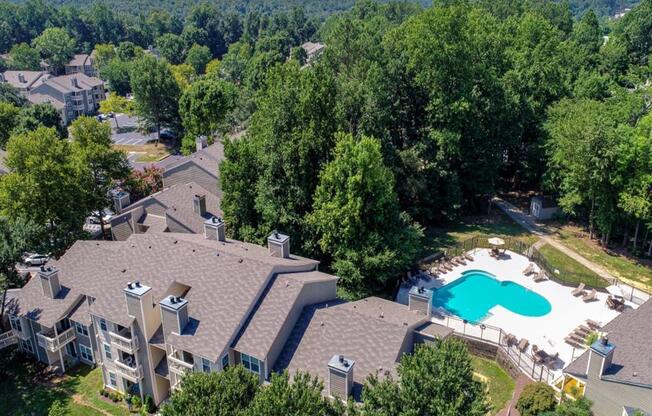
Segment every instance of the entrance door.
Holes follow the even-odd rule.
[[[77,353],[76,348],[74,342],[71,342],[66,345],[67,354],[75,358],[77,358]]]

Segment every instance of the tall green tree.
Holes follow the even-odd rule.
[[[133,64],[130,74],[130,81],[136,104],[136,110],[138,114],[157,128],[158,139],[163,126],[175,126],[179,125],[178,103],[180,92],[179,87],[174,78],[168,64],[165,60],[158,60],[151,56],[143,56]]]
[[[32,131],[42,126],[56,129],[58,136],[63,138],[67,133],[64,127],[62,126],[60,113],[49,103],[42,103],[21,108],[15,120],[14,133],[23,133]]]
[[[393,174],[384,164],[379,140],[366,137],[356,140],[352,135],[338,134],[332,161],[323,168],[314,199],[314,210],[308,217],[308,223],[314,231],[321,251],[333,261],[332,267],[340,279],[340,284],[356,298],[383,288],[387,281],[405,270],[413,261],[418,251],[422,232],[419,226],[412,223],[408,215],[400,212],[397,199]]]
[[[35,48],[52,69],[55,74],[59,74],[63,72],[64,67],[70,60],[73,56],[75,51],[75,41],[63,28],[46,28],[41,35],[34,39],[33,44]]]
[[[196,373],[190,374],[183,378],[181,388],[174,391],[170,398],[169,402],[162,407],[161,412],[162,416],[184,416],[189,415],[198,416],[202,415],[231,416],[243,415],[245,410],[254,398],[258,387],[258,378],[241,366],[229,367],[224,371],[207,373]]]
[[[176,65],[182,63],[185,57],[185,43],[180,36],[171,33],[167,33],[156,39],[156,47],[161,55],[163,57],[168,60],[171,64]]]
[[[36,71],[41,69],[40,64],[41,59],[37,50],[32,48],[26,43],[21,43],[13,46],[9,52],[11,69],[18,70],[31,70]]]
[[[371,376],[363,388],[363,401],[362,414],[367,415],[399,416],[408,415],[436,415],[455,416],[459,415],[478,416],[484,415],[488,412],[487,400],[482,383],[473,379],[473,369],[466,345],[460,340],[451,339],[444,341],[438,341],[435,346],[427,345],[418,346],[413,354],[404,355],[398,367],[399,380],[395,380],[390,374],[381,380],[376,376]]]
[[[76,119],[70,128],[72,143],[71,150],[80,174],[80,181],[83,185],[84,195],[84,205],[93,210],[100,224],[103,236],[107,238],[103,216],[104,208],[111,205],[111,198],[108,192],[115,187],[116,183],[123,181],[127,178],[131,170],[125,154],[112,148],[111,129],[109,125],[101,122],[92,117],[83,117]]]
[[[184,62],[192,66],[197,74],[202,74],[205,72],[206,66],[211,60],[213,57],[209,48],[208,47],[195,44],[193,44],[188,51]]]
[[[130,71],[132,66],[132,62],[125,61],[117,58],[113,58],[106,64],[101,67],[99,73],[100,77],[108,83],[108,88],[113,92],[119,95],[124,96],[132,91],[131,84]]]
[[[16,118],[19,113],[19,109],[11,103],[4,102],[0,102],[0,149],[4,149],[9,138],[16,124]]]

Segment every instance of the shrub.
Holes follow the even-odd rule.
[[[100,394],[98,395],[104,396],[105,392],[105,389],[101,388],[103,389],[99,389],[98,393]]]
[[[153,399],[150,395],[146,395],[144,401],[144,408],[147,413],[153,413],[156,411],[156,407]]]
[[[529,385],[524,388],[516,405],[517,410],[521,413],[522,416],[537,416],[545,412],[554,410],[556,406],[557,402],[554,391],[552,387],[542,382],[538,382]]]
[[[139,396],[132,396],[131,399],[131,404],[136,408],[140,408],[142,404],[141,400]]]
[[[64,405],[61,401],[57,400],[53,402],[48,411],[48,416],[65,416],[69,413],[68,412],[65,405]]]

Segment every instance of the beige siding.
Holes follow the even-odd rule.
[[[329,375],[329,389],[330,393],[333,397],[337,397],[342,399],[346,399],[347,395],[346,393],[347,389],[346,384],[347,386],[346,377],[339,373],[330,370]]]

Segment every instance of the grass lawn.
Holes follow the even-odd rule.
[[[126,153],[137,153],[138,155],[136,162],[141,163],[149,163],[158,161],[170,155],[170,150],[164,144],[146,143],[148,144],[134,146],[130,145],[113,145],[114,149],[122,151]]]
[[[493,208],[491,214],[487,216],[464,217],[454,224],[449,227],[441,228],[430,228],[425,230],[425,236],[422,257],[432,254],[442,249],[472,238],[478,236],[487,238],[498,235],[516,237],[529,244],[534,243],[538,238],[528,232],[501,212],[498,208]]]
[[[476,379],[486,384],[490,403],[492,407],[490,414],[494,415],[504,408],[508,400],[511,399],[515,386],[515,381],[494,361],[486,359],[476,356],[472,356],[472,363]]]
[[[65,404],[69,415],[77,416],[128,415],[127,407],[122,403],[118,404],[108,403],[100,399],[98,392],[102,385],[101,370],[82,365],[78,366],[71,372],[62,377],[45,374],[43,365],[23,356],[14,347],[0,351],[0,415],[47,415],[49,408],[55,400],[59,400]]]
[[[545,258],[553,270],[559,270],[559,274],[554,274],[555,278],[564,282],[575,284],[583,282],[588,286],[595,287],[607,287],[609,284],[597,274],[552,246],[547,244],[538,249]]]
[[[572,226],[566,225],[557,229],[556,238],[565,245],[584,257],[603,267],[611,274],[626,282],[645,290],[652,290],[652,268],[636,262],[635,260],[619,254],[611,253],[606,251],[595,243],[589,240],[587,235],[580,229]]]

